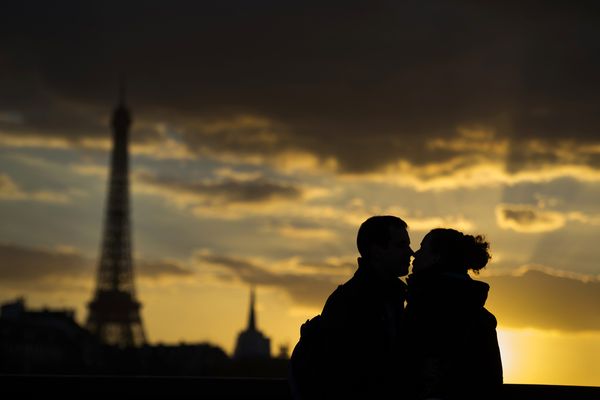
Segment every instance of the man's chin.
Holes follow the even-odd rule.
[[[398,277],[403,277],[407,275],[408,275],[409,269],[408,265],[407,267],[404,267],[398,271],[397,276]]]

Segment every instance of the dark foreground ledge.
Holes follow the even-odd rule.
[[[52,399],[81,399],[102,398],[107,400],[128,399],[261,399],[268,400],[272,399],[291,400],[287,381],[282,379],[170,377],[140,376],[76,376],[42,375],[0,375],[0,398],[6,399],[21,398]],[[503,398],[513,400],[600,400],[600,387],[507,384],[504,388]]]

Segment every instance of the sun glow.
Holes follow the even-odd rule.
[[[600,370],[596,367],[600,358],[600,334],[595,332],[583,333],[572,333],[527,329],[498,329],[498,336],[502,357],[505,383],[549,384],[558,385],[569,385],[598,386],[600,379]]]

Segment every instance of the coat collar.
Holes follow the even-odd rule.
[[[410,275],[407,280],[408,284],[408,293],[409,301],[432,302],[443,302],[447,304],[458,304],[466,306],[483,307],[487,299],[489,288],[488,284],[480,281],[474,280],[467,274],[443,273],[421,273]]]

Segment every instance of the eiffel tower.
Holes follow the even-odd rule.
[[[88,304],[89,312],[86,325],[103,343],[120,347],[135,347],[143,345],[146,341],[140,313],[141,303],[136,300],[131,250],[131,230],[129,208],[128,138],[131,121],[131,115],[125,104],[125,90],[122,84],[119,91],[119,102],[112,115],[113,143],[111,158],[111,167],[102,245],[95,292],[93,300]]]

